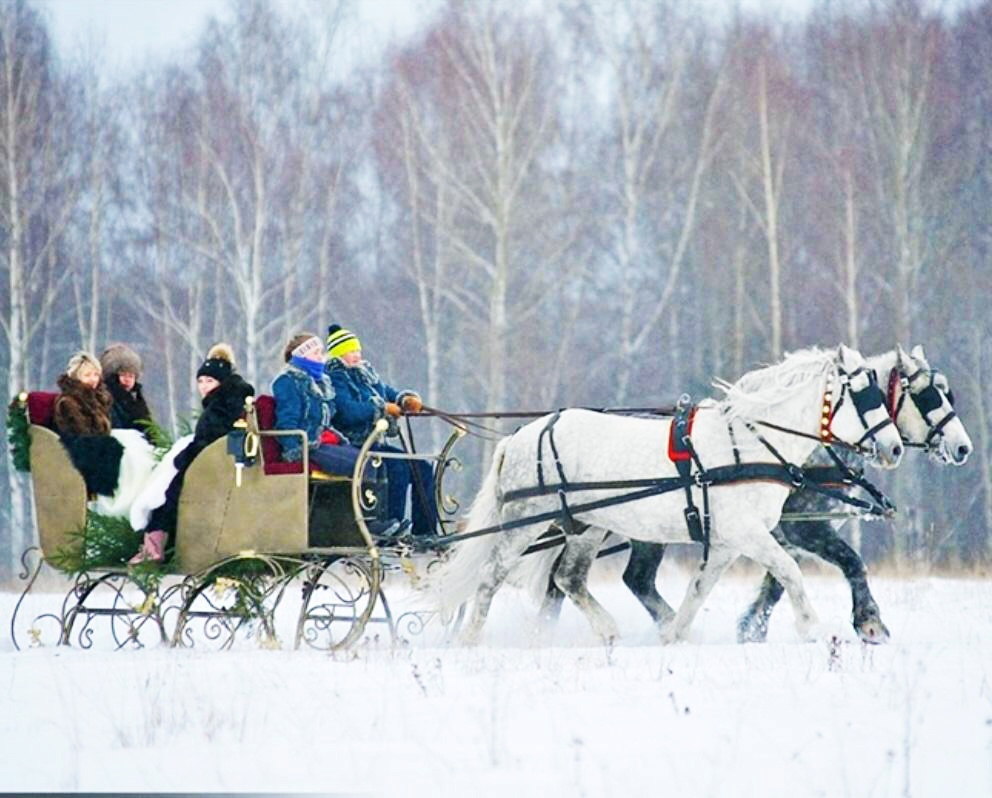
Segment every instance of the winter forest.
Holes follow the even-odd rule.
[[[289,335],[338,323],[358,331],[368,355],[393,384],[417,387],[430,405],[452,411],[670,405],[683,391],[701,400],[715,377],[730,379],[799,347],[846,343],[868,354],[922,343],[932,365],[946,373],[976,450],[964,469],[933,469],[919,453],[879,483],[901,506],[895,521],[854,528],[868,561],[906,568],[987,568],[992,561],[992,418],[986,406],[992,375],[992,0],[941,8],[916,0],[813,3],[808,15],[783,20],[744,12],[706,13],[692,2],[624,0],[440,1],[414,34],[364,62],[344,54],[357,24],[348,0],[296,4],[238,0],[173,58],[109,80],[98,52],[57,52],[42,9],[27,0],[1,0],[0,22],[0,374],[8,400],[24,389],[52,389],[71,352],[125,340],[143,356],[145,394],[165,427],[193,415],[195,368],[215,340],[233,344],[244,377],[267,392]],[[33,535],[27,476],[13,469],[6,450],[0,466],[0,577],[10,577]]]

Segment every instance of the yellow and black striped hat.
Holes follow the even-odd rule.
[[[357,336],[352,332],[337,325],[331,325],[328,329],[328,334],[326,338],[326,344],[328,356],[332,358],[337,358],[353,351],[361,351],[361,344]]]

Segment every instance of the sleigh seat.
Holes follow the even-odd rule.
[[[73,465],[54,426],[54,408],[58,393],[35,391],[26,395],[26,409],[29,427],[31,475],[40,546],[44,556],[50,556],[60,547],[67,543],[69,534],[84,528],[86,520],[87,492],[83,476]]]

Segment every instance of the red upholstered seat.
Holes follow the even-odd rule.
[[[268,475],[295,474],[302,473],[302,462],[287,462],[282,459],[281,448],[276,438],[262,436],[261,441],[264,464],[264,473]],[[275,399],[270,395],[259,395],[255,400],[255,404],[259,430],[273,430],[275,423]],[[311,474],[320,472],[314,465],[312,461],[308,461],[309,470]]]
[[[30,392],[27,399],[27,407],[28,417],[31,423],[54,429],[53,419],[55,402],[60,394],[51,392]]]

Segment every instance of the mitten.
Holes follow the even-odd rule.
[[[423,403],[419,396],[411,394],[403,397],[402,406],[403,410],[410,413],[419,413],[423,408]]]
[[[384,407],[386,414],[395,418],[401,416],[402,412],[401,408],[398,404],[391,402],[387,402]]]

